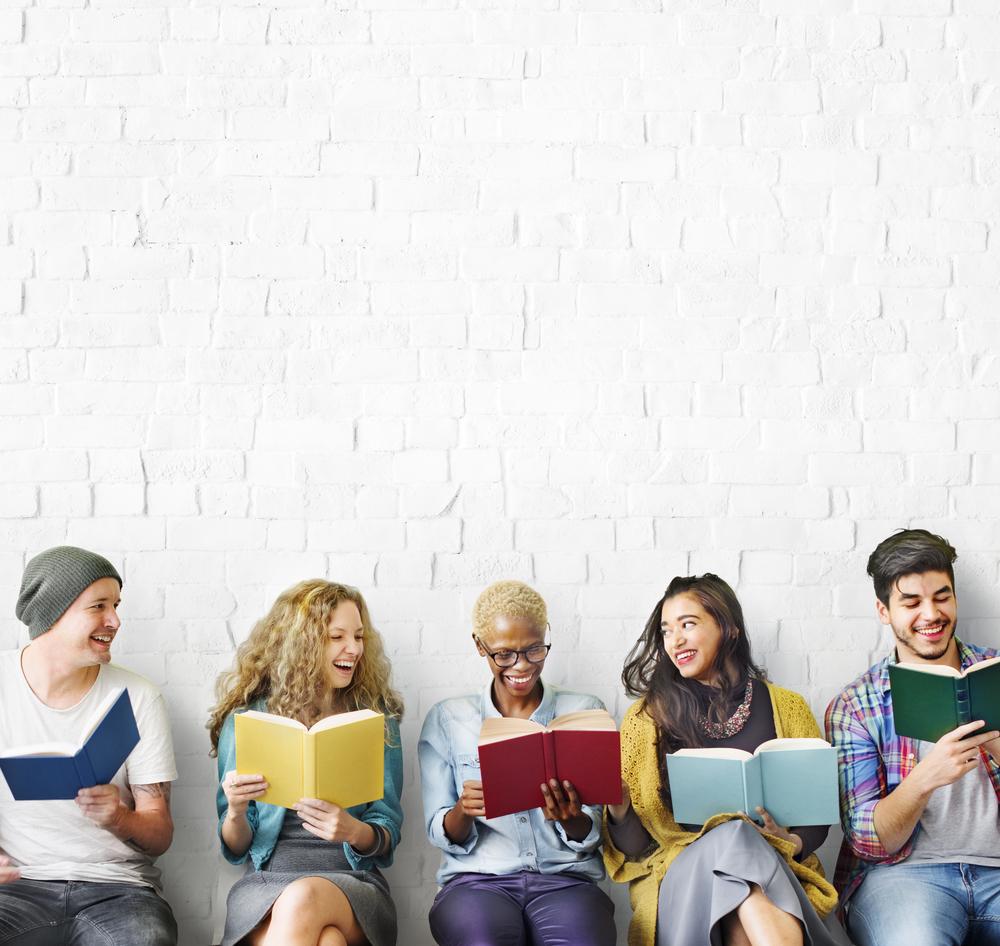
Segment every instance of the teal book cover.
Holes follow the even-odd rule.
[[[839,820],[839,808],[836,751],[822,739],[775,739],[761,744],[753,754],[735,749],[685,749],[666,756],[674,819],[681,824],[702,824],[718,813],[743,812],[760,821],[756,809],[759,805],[769,812],[777,823],[785,827],[832,824]]]

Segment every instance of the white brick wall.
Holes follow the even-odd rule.
[[[406,837],[391,875],[407,946],[430,943],[425,918],[438,857],[423,841],[414,749],[422,715],[435,700],[486,679],[466,645],[470,604],[485,582],[512,575],[534,582],[552,603],[552,679],[596,691],[624,711],[616,673],[650,606],[672,574],[713,568],[739,587],[761,658],[779,680],[802,689],[817,710],[883,647],[863,566],[873,544],[898,525],[925,524],[956,541],[967,635],[997,646],[1000,491],[1000,290],[1000,5],[994,0],[760,0],[715,5],[684,0],[293,0],[186,7],[163,0],[9,0],[0,18],[0,590],[10,604],[26,557],[59,541],[93,546],[122,563],[126,584],[120,658],[163,686],[173,714],[179,766],[176,843],[162,862],[186,946],[208,944],[216,914],[211,764],[203,727],[215,675],[279,589],[316,573],[361,585],[386,636],[407,705]],[[0,647],[15,647],[22,632],[11,615],[0,619]],[[629,913],[619,889],[619,928]]]

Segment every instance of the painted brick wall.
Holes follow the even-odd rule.
[[[874,543],[900,524],[940,529],[959,546],[964,635],[1000,645],[997,549],[1000,533],[1000,254],[1000,5],[994,0],[728,0],[221,0],[4,0],[0,17],[0,594],[10,605],[26,555],[61,541],[92,546],[124,565],[126,623],[118,658],[163,686],[172,712],[181,779],[174,792],[177,838],[162,862],[186,946],[208,944],[217,912],[212,770],[203,725],[215,675],[279,589],[317,573],[360,585],[387,640],[407,703],[407,834],[391,874],[406,946],[423,946],[437,857],[423,841],[414,753],[420,721],[432,703],[486,679],[467,641],[470,604],[485,582],[512,575],[534,583],[551,603],[554,648],[548,677],[599,694],[620,714],[627,704],[616,681],[624,653],[671,575],[713,569],[739,586],[758,653],[776,679],[806,693],[816,710],[882,648],[863,564]],[[9,608],[0,622],[0,647],[21,640]]]

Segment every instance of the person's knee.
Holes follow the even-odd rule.
[[[432,910],[429,918],[431,931],[436,943],[446,946],[524,946],[526,933],[523,920],[519,918],[490,916],[487,911],[479,910],[473,907],[463,910]]]
[[[276,918],[300,918],[309,916],[322,909],[327,909],[331,900],[339,893],[339,889],[328,881],[318,877],[304,877],[296,880],[287,886],[274,903],[271,915]]]
[[[127,925],[118,924],[110,925],[95,922],[91,919],[78,916],[73,923],[74,942],[84,946],[177,946],[178,939],[176,923],[171,915],[144,915],[141,911],[128,919]]]
[[[893,911],[892,916],[874,916],[853,906],[849,913],[846,928],[852,940],[860,946],[945,946],[953,942],[961,943],[964,938],[964,933],[956,940],[947,936],[924,916],[912,916],[908,918],[902,913]]]

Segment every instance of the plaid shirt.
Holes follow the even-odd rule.
[[[897,660],[894,651],[853,682],[830,703],[825,716],[826,737],[838,751],[841,820],[844,836],[834,879],[843,906],[862,881],[866,870],[878,864],[895,864],[910,856],[919,825],[903,847],[891,855],[880,842],[874,825],[874,809],[912,770],[918,761],[917,740],[897,735],[894,731],[888,667]],[[962,670],[977,662],[999,655],[997,651],[957,642]],[[981,748],[980,752],[1000,803],[1000,766]]]

